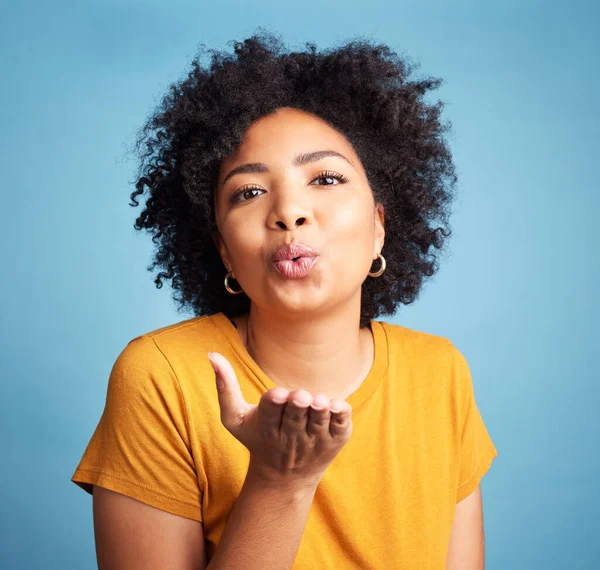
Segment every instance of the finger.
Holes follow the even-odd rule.
[[[222,421],[226,427],[240,424],[244,415],[251,407],[245,400],[242,393],[235,373],[231,364],[221,353],[211,352],[208,357],[215,372],[215,376]]]
[[[330,399],[325,394],[319,393],[313,398],[313,402],[310,406],[308,411],[307,430],[308,434],[314,436],[329,435],[330,414]]]
[[[351,423],[352,409],[350,405],[343,400],[336,399],[332,399],[330,407],[331,415],[329,429],[331,436],[335,438],[349,435],[349,431],[351,428]]]
[[[308,409],[313,399],[311,394],[307,391],[302,389],[293,391],[289,395],[282,418],[281,430],[290,435],[295,432],[300,432],[305,433],[306,429],[306,423],[308,416]]]
[[[270,431],[277,432],[280,430],[283,414],[289,393],[287,390],[281,387],[276,387],[265,392],[260,399],[258,406],[258,414],[260,422]]]

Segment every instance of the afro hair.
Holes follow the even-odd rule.
[[[233,41],[233,54],[206,48],[203,44],[186,76],[172,85],[137,134],[135,149],[140,162],[130,206],[140,206],[136,198],[148,191],[144,207],[134,223],[135,230],[148,230],[156,247],[149,271],[160,268],[154,283],[161,289],[163,279],[170,280],[179,309],[190,308],[196,316],[222,312],[230,318],[249,312],[250,300],[245,293],[231,296],[222,285],[226,271],[213,239],[217,232],[213,202],[221,160],[235,151],[251,122],[282,107],[293,107],[322,118],[347,138],[360,158],[375,199],[384,205],[386,236],[383,252],[388,268],[378,279],[367,278],[362,285],[360,327],[367,326],[370,320],[382,314],[394,314],[399,303],[410,304],[417,298],[425,279],[438,270],[438,258],[432,249],[441,250],[451,233],[448,222],[457,177],[445,135],[452,126],[440,120],[443,102],[427,103],[425,94],[441,85],[440,78],[409,79],[416,67],[384,45],[358,39],[319,53],[313,43],[306,43],[306,51],[288,51],[277,36],[261,30],[242,42]],[[202,66],[202,54],[208,51],[211,60]]]

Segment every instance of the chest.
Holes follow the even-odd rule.
[[[293,570],[320,568],[395,568],[444,568],[455,505],[457,464],[452,432],[444,423],[444,414],[429,403],[420,410],[414,410],[418,403],[414,403],[410,414],[400,406],[388,411],[385,406],[362,410],[355,420],[352,437],[328,468],[318,487],[296,558]],[[249,456],[242,446],[221,450],[222,461],[207,468],[208,487],[203,506],[205,533],[210,555],[216,549],[231,510],[244,482]]]

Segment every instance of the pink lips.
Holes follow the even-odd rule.
[[[318,253],[303,244],[297,243],[292,243],[281,247],[277,250],[272,259],[276,270],[286,277],[292,279],[299,279],[305,277],[313,267],[318,258]]]

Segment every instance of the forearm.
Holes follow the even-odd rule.
[[[232,510],[217,549],[206,570],[234,570],[265,568],[272,570],[290,570],[297,552],[306,524],[316,489],[317,483],[304,485],[289,484],[268,482],[263,478],[256,476],[250,469],[245,482]]]

